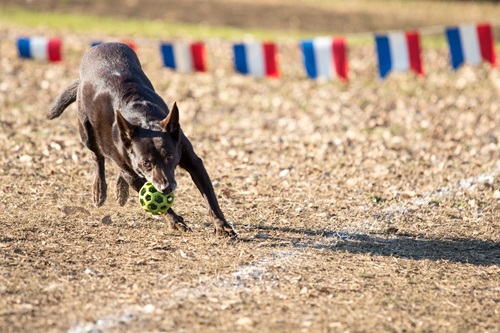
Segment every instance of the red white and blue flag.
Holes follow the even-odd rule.
[[[302,51],[304,65],[308,76],[313,79],[320,77],[331,79],[335,77],[339,77],[345,80],[348,78],[348,69],[347,50],[346,43],[344,38],[318,37],[310,40],[303,40],[300,44]]]
[[[250,42],[239,43],[233,45],[235,71],[247,75],[258,77],[279,77],[279,73],[277,57],[277,48],[275,44],[271,42],[267,42],[263,43],[258,41],[248,41]]]
[[[137,53],[137,47],[134,41],[130,40],[123,40],[119,42],[126,44],[128,46]],[[99,45],[103,43],[102,41],[94,41],[90,43],[90,45],[91,47]]]
[[[32,37],[28,38],[17,38],[17,46],[19,55],[21,58],[25,58],[38,60],[52,62],[56,62],[62,60],[62,43],[61,39],[51,39],[44,37]]]
[[[379,77],[384,78],[392,71],[406,71],[411,70],[420,75],[424,74],[423,66],[421,57],[420,36],[418,32],[413,31],[409,32],[392,32],[385,35],[376,35],[375,38],[378,61]]]
[[[186,43],[186,42],[179,41],[174,43],[162,43],[160,47],[164,66],[183,73],[200,72],[207,72],[205,46],[203,42]]]
[[[457,69],[466,62],[471,65],[475,66],[484,61],[491,63],[494,68],[497,65],[492,28],[491,25],[486,23],[487,24],[471,25],[462,25],[455,27],[449,27],[445,29],[450,51],[451,62],[453,69]]]

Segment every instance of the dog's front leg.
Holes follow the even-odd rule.
[[[196,154],[192,148],[191,144],[188,142],[183,150],[183,153],[180,166],[190,173],[189,174],[209,206],[209,213],[213,220],[216,234],[221,236],[230,237],[237,237],[236,233],[231,226],[226,220],[219,206],[211,181],[201,159]]]

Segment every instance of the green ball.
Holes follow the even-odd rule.
[[[139,202],[141,206],[145,211],[154,215],[160,215],[166,213],[167,211],[172,205],[174,201],[174,194],[172,193],[165,195],[157,190],[151,182],[146,182],[143,186],[139,192]]]

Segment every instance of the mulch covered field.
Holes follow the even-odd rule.
[[[134,194],[123,209],[114,200],[115,168],[108,162],[109,199],[102,208],[94,208],[91,198],[93,166],[89,153],[79,141],[75,104],[56,120],[45,120],[49,105],[61,89],[78,76],[78,64],[91,37],[65,33],[65,60],[55,65],[17,59],[13,38],[20,34],[54,33],[32,29],[3,27],[0,45],[0,332],[8,332],[314,332],[499,332],[500,308],[500,74],[487,65],[450,72],[446,50],[426,50],[426,78],[417,78],[409,73],[393,73],[385,82],[377,79],[372,46],[357,46],[351,50],[351,81],[313,82],[304,76],[296,44],[280,45],[280,61],[296,65],[282,68],[282,79],[262,80],[236,75],[231,68],[229,43],[211,39],[209,60],[213,70],[207,74],[180,74],[161,68],[156,41],[138,38],[138,54],[149,77],[169,106],[178,101],[182,127],[207,167],[222,208],[240,237],[236,241],[216,237],[204,202],[186,172],[178,170],[175,209],[194,230],[188,234],[169,230],[165,223],[143,212]]]

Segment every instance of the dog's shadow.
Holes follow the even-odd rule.
[[[388,256],[418,260],[431,260],[435,261],[444,260],[457,263],[465,263],[480,266],[500,265],[500,242],[467,238],[434,239],[419,235],[403,234],[380,234],[350,233],[327,230],[305,230],[290,228],[281,228],[260,226],[256,229],[259,233],[253,238],[262,240],[268,238],[270,246],[279,246],[285,242],[293,244],[297,248],[306,248],[324,250],[335,252],[346,252],[356,254],[369,254],[375,256]],[[283,238],[275,238],[265,233],[277,230],[281,234],[286,233],[296,234],[301,237],[293,237],[287,240]]]

